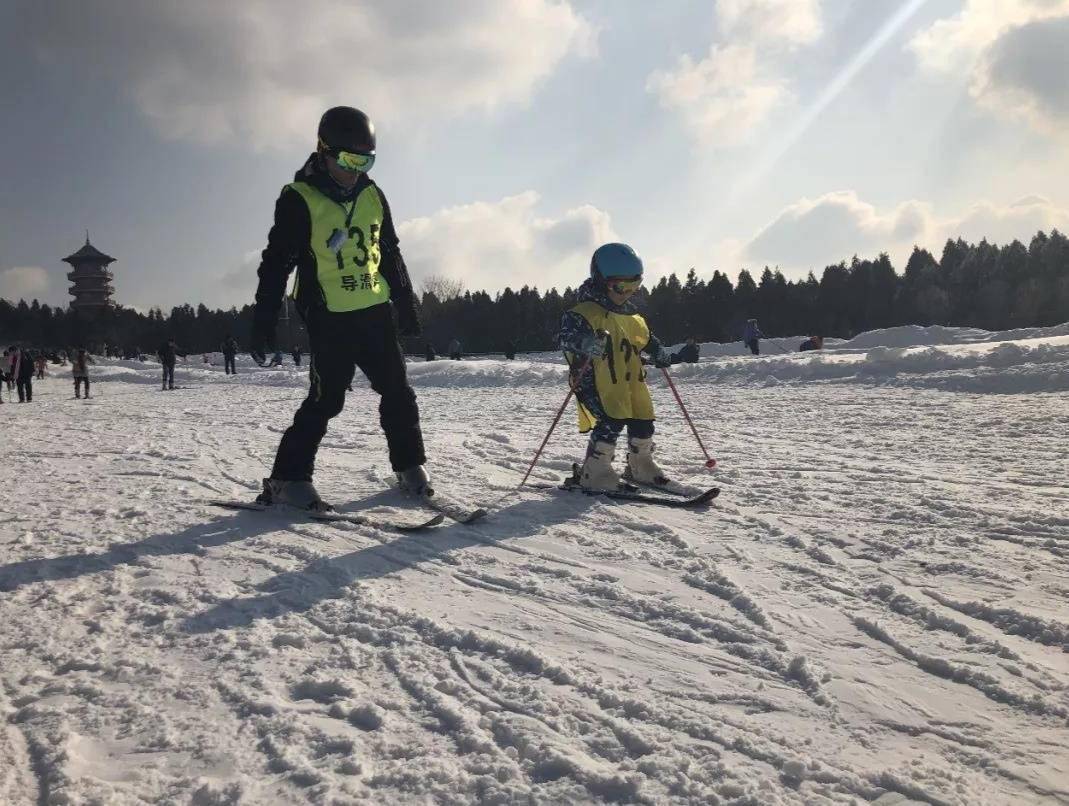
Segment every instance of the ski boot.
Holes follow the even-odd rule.
[[[396,473],[398,488],[403,492],[422,497],[434,495],[428,474],[423,465],[418,465]]]
[[[584,489],[598,491],[613,491],[619,489],[620,479],[612,465],[615,452],[615,444],[608,442],[599,441],[590,443],[585,460],[578,472],[580,486]]]
[[[652,438],[637,439],[632,437],[629,441],[629,447],[627,459],[627,467],[623,478],[642,484],[658,486],[667,486],[671,481],[653,458],[654,445]]]
[[[331,505],[322,500],[311,481],[293,481],[268,478],[263,480],[263,492],[257,497],[256,502],[268,506],[281,505],[293,507],[297,509],[315,512],[328,512],[334,510]]]

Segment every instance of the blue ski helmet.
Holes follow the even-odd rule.
[[[644,268],[641,260],[630,246],[620,243],[608,243],[597,248],[592,256],[590,270],[591,277],[595,279],[625,278],[642,277]]]

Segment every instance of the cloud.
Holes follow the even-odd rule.
[[[247,304],[251,304],[254,298],[258,283],[257,270],[260,264],[262,252],[256,249],[245,252],[238,266],[220,276],[217,281],[217,288],[212,293],[212,298],[219,307],[235,306],[240,307]]]
[[[987,202],[976,203],[959,215],[941,218],[936,215],[931,204],[914,200],[906,201],[885,212],[860,199],[853,190],[827,194],[815,200],[803,199],[789,206],[745,246],[741,254],[742,258],[762,264],[778,265],[797,274],[810,269],[818,273],[825,266],[849,259],[854,255],[873,257],[880,252],[888,251],[900,271],[914,244],[928,248],[938,256],[946,240],[961,237],[971,243],[986,238],[989,242],[1004,244],[1016,239],[1026,242],[1039,230],[1069,231],[1069,208],[1060,208],[1044,197],[1033,196],[1002,206]]]
[[[0,298],[15,302],[19,300],[31,301],[33,299],[44,300],[50,284],[48,274],[44,268],[38,267],[20,266],[0,270]]]
[[[467,111],[520,102],[571,53],[589,52],[593,36],[590,25],[562,0],[475,0],[447,4],[432,0],[378,0],[356,3],[345,0],[308,0],[302,4],[278,0],[248,0],[238,3],[192,0],[182,3],[131,3],[120,0],[35,4],[25,1],[19,24],[40,58],[122,86],[145,117],[167,138],[205,143],[235,140],[263,149],[307,142],[323,109],[339,103],[363,106],[381,124],[417,124]]]
[[[1069,124],[1069,83],[1065,80],[1069,73],[1069,16],[1033,22],[1007,32],[990,48],[979,75],[976,92],[994,109],[1009,108],[1030,121],[1037,129],[1063,134]]]
[[[598,245],[618,239],[607,213],[589,205],[573,208],[556,217],[541,217],[535,211],[541,197],[533,190],[494,202],[478,202],[444,209],[430,216],[404,221],[398,228],[403,253],[415,285],[430,275],[441,275],[462,281],[467,289],[497,291],[507,286],[517,289],[525,285],[537,286],[541,289],[575,287],[586,277],[591,253]]]
[[[966,76],[970,95],[981,105],[1000,115],[1011,114],[1028,121],[1038,130],[1063,133],[1069,118],[1069,94],[1063,81],[1069,66],[1066,44],[1069,39],[1069,0],[967,0],[962,11],[953,17],[937,21],[914,37],[908,45],[924,68],[937,73]]]
[[[685,53],[673,69],[655,71],[647,79],[647,91],[657,95],[663,107],[677,111],[693,134],[702,144],[729,147],[740,145],[780,107],[792,99],[783,63],[784,57],[794,49],[815,42],[823,34],[818,0],[720,0],[717,5],[717,21],[722,41],[712,43],[707,57],[697,61]]]
[[[814,267],[837,262],[856,253],[864,255],[874,251],[884,251],[889,244],[915,239],[923,235],[931,216],[929,210],[919,202],[908,201],[887,213],[880,214],[874,206],[859,199],[854,191],[841,191],[827,194],[815,200],[804,198],[784,209],[776,219],[757,234],[746,247],[744,254],[754,260],[780,265]]]

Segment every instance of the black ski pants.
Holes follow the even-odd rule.
[[[174,376],[175,364],[171,363],[162,363],[162,381],[164,389],[174,389]]]
[[[21,376],[17,381],[17,389],[18,397],[20,402],[32,402],[32,376],[23,378]]]
[[[225,374],[236,374],[236,367],[235,354],[224,354]]]
[[[340,413],[357,366],[364,373],[374,391],[380,395],[379,420],[387,441],[391,466],[397,472],[426,462],[415,394],[407,380],[405,363],[397,337],[391,304],[385,303],[366,309],[343,313],[313,312],[306,320],[311,347],[309,394],[296,413],[279,446],[271,476],[276,479],[311,481],[317,450],[331,419]]]
[[[80,396],[80,387],[83,382],[85,386],[85,397],[89,398],[89,388],[90,390],[89,378],[84,376],[74,376],[74,382],[76,398]]]

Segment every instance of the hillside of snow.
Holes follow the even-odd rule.
[[[434,478],[441,488],[492,508],[485,521],[405,534],[361,525],[314,523],[292,513],[233,512],[209,506],[207,498],[252,499],[307,388],[307,367],[256,368],[243,356],[237,377],[224,376],[219,355],[178,364],[176,391],[160,391],[158,364],[96,359],[90,400],[75,400],[68,368],[52,366],[28,405],[11,404],[4,389],[0,514],[0,804],[565,804],[1058,804],[1069,795],[1069,325],[999,333],[939,327],[874,330],[816,353],[794,353],[803,337],[765,340],[756,359],[739,345],[702,345],[702,361],[670,370],[719,467],[710,475],[659,371],[649,373],[658,415],[657,458],[674,477],[723,488],[712,507],[692,511],[642,506],[544,489],[514,489],[566,393],[565,369],[558,354],[410,363]],[[414,506],[383,483],[388,470],[375,397],[360,377],[318,454],[316,482],[337,508],[397,516]],[[533,476],[549,486],[581,458],[584,441],[568,411]]]

